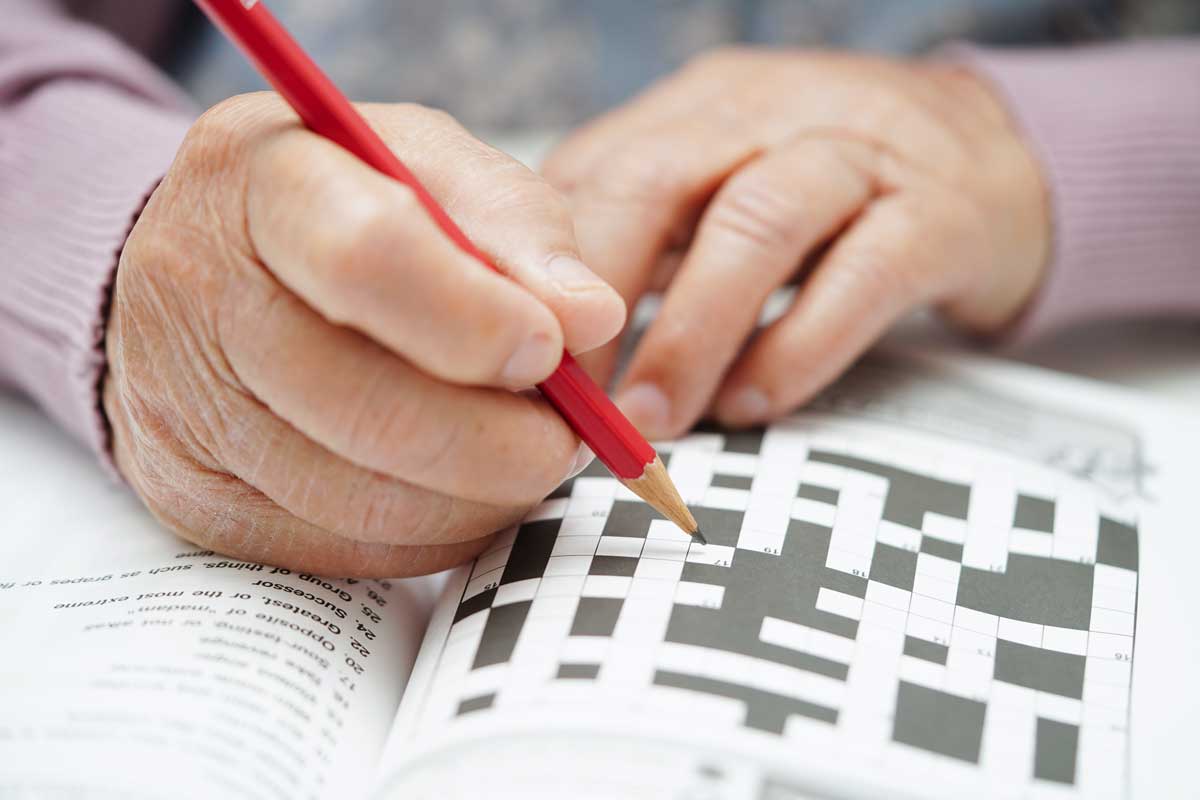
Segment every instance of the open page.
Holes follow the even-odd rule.
[[[128,493],[113,486],[33,410],[4,397],[0,487],[0,797],[314,798],[363,796],[399,701],[432,600],[428,584],[331,580],[230,560],[188,545],[160,528]]]
[[[1198,694],[1187,667],[1199,663],[1192,620],[1200,598],[1184,567],[1200,555],[1193,462],[1200,437],[1189,418],[1102,386],[996,362],[871,358],[806,411],[761,433],[696,433],[666,449],[669,469],[711,544],[696,546],[597,468],[576,478],[453,580],[431,624],[384,760],[375,795],[382,798],[554,797],[794,798],[816,796],[1113,797],[1187,784]]]

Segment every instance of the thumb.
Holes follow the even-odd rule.
[[[562,328],[565,348],[576,354],[598,347],[618,334],[625,322],[625,304],[614,289],[586,266],[580,254],[567,201],[537,174],[510,157],[471,136],[449,116],[439,112],[407,106],[368,106],[363,109],[402,159],[466,235],[490,260],[492,265],[529,291],[555,314]],[[402,129],[394,120],[378,118],[402,113],[407,118]],[[404,130],[400,136],[388,135],[395,130]]]

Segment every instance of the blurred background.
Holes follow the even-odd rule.
[[[844,47],[887,53],[921,53],[953,38],[995,44],[1070,45],[1138,36],[1183,35],[1200,33],[1200,0],[436,0],[338,0],[267,0],[268,4],[344,90],[355,99],[414,101],[447,109],[471,129],[501,135],[517,130],[563,129],[616,104],[698,53],[726,43],[749,42],[778,45]],[[147,42],[171,42],[151,54],[205,107],[229,95],[264,87],[261,80],[235,51],[187,4],[148,0],[128,0],[145,6],[140,15],[123,14],[123,20],[97,20],[131,37],[129,22],[136,21],[139,48],[147,49]],[[98,14],[87,0],[69,0],[67,4],[86,17]]]

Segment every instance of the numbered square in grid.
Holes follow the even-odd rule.
[[[464,592],[464,600],[469,599],[483,592],[498,586],[501,577],[503,573],[503,568],[496,568],[470,580],[467,585]]]
[[[602,520],[607,517],[612,508],[613,500],[612,496],[585,496],[573,494],[569,502],[566,519],[585,518],[598,518]]]
[[[743,528],[737,543],[737,549],[742,550],[747,550],[770,555],[780,555],[786,540],[786,532],[782,533],[757,529]]]
[[[869,575],[871,561],[870,557],[838,547],[830,546],[826,561],[826,566],[844,573],[865,578]]]
[[[726,567],[730,565],[734,557],[735,548],[722,545],[701,545],[693,544],[687,554],[686,561],[690,563],[700,563]]]
[[[1110,653],[1106,653],[1103,657],[1097,657],[1089,656],[1086,661],[1084,682],[1085,686],[1090,682],[1104,685],[1115,686],[1127,689],[1130,685],[1132,661],[1126,660],[1115,660]]]
[[[497,588],[495,597],[492,603],[492,607],[498,607],[522,601],[531,600],[537,595],[540,578],[534,578],[501,585]]]
[[[1087,655],[1091,657],[1102,658],[1109,658],[1119,661],[1131,660],[1133,652],[1133,638],[1129,636],[1114,634],[1091,632],[1089,636]]]
[[[566,513],[569,502],[569,498],[553,498],[544,500],[526,515],[523,521],[528,522],[562,518]]]

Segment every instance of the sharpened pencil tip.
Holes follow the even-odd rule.
[[[708,543],[706,539],[701,530],[698,527],[692,535],[695,541],[696,541],[701,545],[707,545]]]

